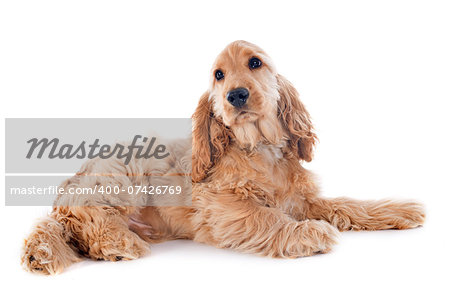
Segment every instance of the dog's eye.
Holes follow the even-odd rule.
[[[220,70],[216,70],[215,73],[215,77],[217,81],[219,81],[224,78],[224,73],[219,69]]]
[[[254,69],[258,68],[262,65],[262,61],[259,59],[255,57],[252,57],[249,61],[248,65],[250,69]]]

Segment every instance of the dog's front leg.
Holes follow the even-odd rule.
[[[348,230],[374,230],[397,229],[407,229],[417,227],[423,224],[425,219],[425,214],[423,206],[419,203],[412,201],[398,201],[390,200],[368,201],[363,201],[346,198],[314,198],[307,201],[307,209],[306,218],[325,220],[335,226],[341,231]]]
[[[324,221],[314,220],[297,221],[276,208],[262,206],[250,199],[243,199],[241,194],[232,190],[212,194],[208,193],[197,196],[194,201],[198,207],[203,208],[193,217],[193,221],[197,228],[194,240],[223,248],[231,248],[239,251],[274,257],[280,257],[293,258],[312,255],[316,253],[325,253],[331,250],[332,245],[336,243],[338,232],[335,227]]]

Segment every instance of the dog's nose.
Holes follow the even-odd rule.
[[[232,90],[227,93],[227,99],[229,103],[238,108],[244,105],[246,102],[249,96],[249,91],[245,88],[237,88]]]

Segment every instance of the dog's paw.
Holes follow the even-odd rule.
[[[303,257],[321,253],[328,253],[337,242],[338,237],[339,233],[338,229],[333,226],[326,221],[318,220],[308,220],[303,222],[298,233],[299,237],[299,257]]]
[[[394,224],[394,228],[399,229],[409,229],[418,227],[424,224],[426,215],[424,207],[422,204],[412,201],[405,202],[401,202],[397,204],[397,208],[395,208],[392,218]]]
[[[131,260],[136,259],[150,252],[150,249],[148,244],[134,233],[130,231],[120,231],[113,234],[108,235],[104,239],[98,240],[91,244],[89,250],[89,257],[95,260],[99,260],[112,261],[114,262],[124,260]]]
[[[289,235],[289,239],[282,242],[286,244],[281,257],[294,258],[311,256],[316,254],[329,252],[336,243],[340,232],[333,226],[326,221],[316,220],[307,220],[296,224],[295,228]]]
[[[29,237],[25,240],[21,260],[22,265],[26,270],[34,273],[47,274],[56,274],[61,272],[66,267],[71,264],[80,260],[79,256],[69,246],[66,239],[63,226],[53,219],[48,217],[40,220],[36,225]]]
[[[25,241],[24,251],[22,255],[21,262],[24,269],[30,272],[49,275],[50,274],[55,274],[61,271],[64,268],[55,268],[53,258],[54,258],[52,250],[46,243],[35,244],[34,240],[29,239]]]

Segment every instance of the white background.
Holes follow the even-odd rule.
[[[418,199],[426,204],[427,220],[423,228],[408,231],[354,232],[343,233],[340,242],[330,254],[294,260],[276,260],[217,249],[187,241],[176,241],[153,246],[152,255],[136,261],[111,263],[86,261],[71,267],[61,275],[54,277],[35,276],[22,270],[19,263],[20,248],[35,218],[44,215],[51,208],[29,207],[1,207],[1,280],[21,288],[68,288],[117,286],[159,288],[163,287],[228,288],[250,286],[254,288],[331,288],[449,288],[449,233],[448,214],[450,197],[449,174],[450,23],[449,1],[253,1],[154,1],[2,1],[0,7],[0,73],[1,117],[33,117],[190,117],[206,87],[214,58],[227,43],[241,38],[263,47],[274,60],[280,73],[294,83],[313,118],[320,140],[313,163],[306,165],[320,176],[324,195],[372,199],[388,197]],[[4,173],[4,159],[0,162]]]

